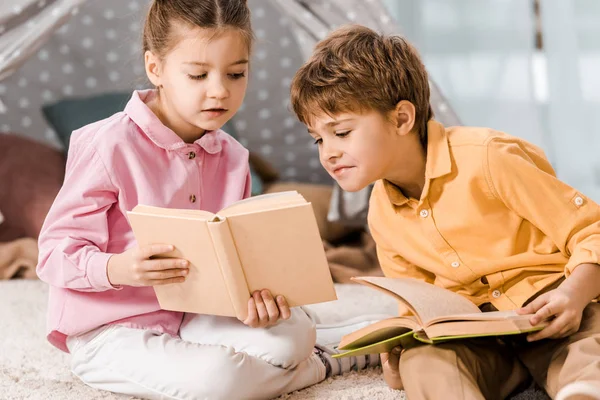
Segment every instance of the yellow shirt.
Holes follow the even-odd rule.
[[[433,119],[428,124],[428,143],[425,185],[420,200],[406,198],[398,187],[386,181],[377,181],[371,197],[369,212],[369,226],[377,245],[379,261],[386,276],[418,278],[464,295],[478,305],[489,301],[500,311],[519,307],[540,290],[567,276],[581,263],[600,263],[600,206],[555,177],[554,171],[541,149],[520,139],[490,129],[466,127],[445,128]]]

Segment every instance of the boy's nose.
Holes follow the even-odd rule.
[[[321,160],[326,161],[337,158],[341,155],[341,151],[340,151],[334,146],[325,141],[324,141],[321,147]]]

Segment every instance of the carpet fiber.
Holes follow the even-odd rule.
[[[44,335],[45,313],[47,298],[47,287],[40,281],[5,281],[0,283],[0,398],[8,400],[19,399],[38,400],[55,399],[66,400],[97,399],[116,400],[129,398],[106,392],[102,392],[89,388],[72,376],[68,367],[69,355],[59,351],[46,342]],[[279,399],[299,400],[320,399],[344,400],[373,399],[389,400],[405,398],[404,393],[387,388],[381,377],[381,368],[358,372],[354,372],[322,382],[312,387],[283,396]],[[395,302],[390,298],[371,289],[355,285],[336,285],[339,301],[311,306],[324,323],[335,322],[363,313],[383,313],[394,314],[396,310]],[[538,390],[531,389],[517,396],[512,400],[547,400],[547,396]]]

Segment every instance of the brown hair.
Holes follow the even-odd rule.
[[[150,50],[162,59],[178,41],[173,36],[172,22],[181,22],[190,26],[214,30],[216,35],[221,30],[229,28],[237,29],[243,36],[250,48],[253,41],[253,34],[250,17],[250,11],[247,5],[247,0],[153,0],[147,15],[143,31],[143,52]]]
[[[415,126],[423,142],[426,141],[426,122],[434,116],[429,103],[430,91],[427,72],[415,48],[398,35],[384,36],[366,27],[358,25],[350,25],[335,30],[326,38],[317,44],[311,57],[297,72],[291,84],[291,103],[294,111],[302,123],[309,124],[311,118],[322,112],[332,115],[342,112],[351,112],[373,110],[386,114],[395,109],[398,102],[402,100],[410,101],[416,108]]]

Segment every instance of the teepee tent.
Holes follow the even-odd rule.
[[[47,105],[69,98],[87,98],[107,93],[130,92],[133,88],[147,86],[140,47],[140,31],[149,0],[105,0],[101,1],[67,0],[6,0],[0,6],[0,99],[6,105],[0,116],[0,132],[24,135],[58,147],[64,146],[55,127],[46,121],[40,110]],[[251,150],[267,158],[277,169],[284,180],[312,182],[331,182],[329,178],[319,165],[315,149],[301,125],[289,110],[289,84],[296,70],[307,57],[315,43],[334,27],[351,22],[360,23],[385,32],[401,31],[393,22],[381,0],[249,0],[257,40],[252,58],[253,72],[245,103],[233,120],[237,138]],[[436,86],[432,84],[432,104],[437,117],[447,124],[454,124],[458,121],[451,108],[443,99]]]
[[[17,69],[43,45],[51,34],[78,12],[78,6],[85,0],[4,0],[0,6],[0,80],[4,79]]]

